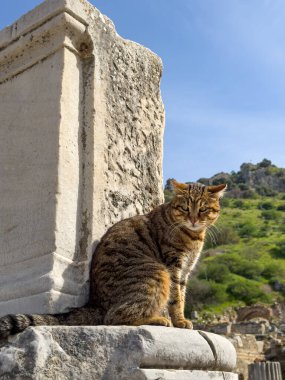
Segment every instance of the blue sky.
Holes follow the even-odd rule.
[[[125,38],[134,40],[148,47],[161,56],[164,64],[164,70],[162,82],[162,94],[166,111],[166,122],[164,152],[164,179],[173,177],[181,181],[194,181],[201,177],[207,177],[221,171],[237,170],[242,162],[256,163],[266,157],[279,166],[285,167],[285,0],[146,0],[142,1],[126,0],[91,0],[95,6],[114,21],[118,33]],[[0,16],[0,25],[1,29],[41,2],[36,0],[9,0],[3,4]]]

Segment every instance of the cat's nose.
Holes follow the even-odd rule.
[[[193,226],[195,226],[196,221],[197,223],[197,218],[194,216],[190,216],[190,220]]]

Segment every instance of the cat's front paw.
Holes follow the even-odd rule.
[[[172,326],[171,325],[171,321],[168,319],[164,317],[160,316],[161,317],[155,317],[151,318],[148,324],[157,325],[168,327]]]
[[[180,320],[173,321],[173,326],[179,328],[193,329],[193,325],[191,321],[187,319],[178,319]]]

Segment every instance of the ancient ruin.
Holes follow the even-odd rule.
[[[0,172],[0,232],[0,315],[22,312],[39,313],[64,311],[68,308],[84,305],[88,296],[88,266],[94,246],[108,227],[119,220],[132,215],[146,212],[163,201],[162,174],[162,140],[164,124],[164,111],[159,88],[162,66],[160,58],[146,48],[118,36],[111,21],[87,2],[78,0],[48,0],[0,33],[0,87],[1,105],[0,154],[1,165]]]
[[[219,318],[208,323],[194,322],[194,328],[226,336],[230,340],[236,349],[237,357],[237,364],[234,372],[238,374],[242,380],[259,380],[258,374],[268,372],[270,375],[269,379],[274,380],[279,380],[281,376],[285,377],[285,336],[283,328],[285,320],[285,306],[281,303],[275,303],[272,307],[261,305],[255,305],[243,307],[234,310],[230,310]],[[267,364],[258,366],[249,366],[253,363]],[[270,362],[278,363],[270,368]],[[251,370],[251,378],[249,375]]]
[[[0,80],[1,102],[0,155],[0,213],[0,315],[11,313],[59,313],[84,304],[88,298],[88,268],[93,248],[109,226],[120,219],[139,213],[144,213],[163,201],[162,182],[162,142],[164,123],[164,112],[160,94],[161,61],[153,52],[135,43],[122,39],[116,32],[113,23],[85,0],[48,0],[0,32]],[[237,380],[238,376],[232,372],[236,362],[235,348],[227,339],[210,333],[154,326],[129,327],[123,326],[100,326],[88,327],[45,326],[31,328],[0,342],[0,379],[99,379],[122,380],[142,379]]]

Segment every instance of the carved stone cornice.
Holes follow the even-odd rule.
[[[11,35],[10,44],[6,39],[6,46],[1,48],[0,55],[0,83],[1,83],[22,72],[48,57],[57,51],[65,47],[83,58],[91,55],[93,48],[92,42],[88,32],[88,27],[86,22],[80,21],[68,12],[64,11],[50,18],[40,25],[34,28],[32,23],[27,31],[23,30],[23,34],[19,36],[12,32]],[[3,44],[3,35],[6,33],[5,30],[1,32],[2,36],[2,46]]]

